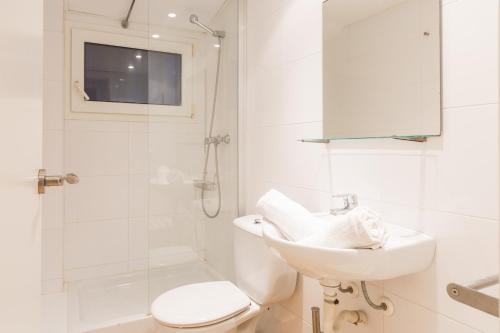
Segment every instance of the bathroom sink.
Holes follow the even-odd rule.
[[[419,232],[391,224],[386,224],[389,235],[389,239],[383,248],[374,250],[368,249],[345,249],[318,247],[309,244],[307,245],[289,241],[283,237],[276,227],[267,222],[263,228],[263,237],[267,245],[273,252],[284,260],[290,266],[305,275],[318,280],[344,280],[365,281],[384,280],[419,272],[426,269],[432,262],[435,250],[435,240],[431,237]]]

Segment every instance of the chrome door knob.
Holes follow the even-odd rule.
[[[79,177],[73,173],[69,173],[64,176],[60,175],[51,176],[47,174],[46,169],[40,169],[38,173],[38,194],[45,194],[45,188],[51,186],[63,186],[66,181],[69,184],[77,184],[79,181]]]

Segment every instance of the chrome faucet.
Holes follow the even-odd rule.
[[[352,210],[358,206],[358,198],[356,194],[352,193],[346,193],[342,194],[338,194],[332,195],[330,214],[335,215],[342,215],[347,213]]]

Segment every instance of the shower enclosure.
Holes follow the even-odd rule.
[[[79,98],[83,109],[89,105],[106,106],[83,115],[74,111],[71,102],[65,116],[64,154],[65,168],[79,175],[81,183],[64,190],[64,289],[67,294],[68,332],[91,332],[96,329],[143,318],[148,315],[151,302],[161,293],[184,284],[221,279],[232,279],[232,220],[238,215],[238,0],[213,0],[193,1],[157,0],[118,1],[124,8],[115,8],[105,2],[90,4],[84,0],[68,0],[65,21],[69,28],[65,31],[67,61],[75,60],[75,30],[92,31],[91,38],[102,31],[106,36],[84,44],[84,79],[75,83],[73,72],[67,75],[65,85],[72,85],[71,98]],[[123,42],[129,40],[139,43],[134,47]]]

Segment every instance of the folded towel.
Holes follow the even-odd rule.
[[[331,218],[323,230],[323,232],[316,233],[301,241],[299,243],[323,247],[329,247],[349,249],[359,248],[371,249],[375,249],[383,247],[387,240],[388,234],[379,214],[368,208],[364,207],[357,207],[343,216],[335,216]]]
[[[274,190],[270,190],[260,198],[257,204],[257,212],[263,216],[268,221],[275,225],[280,232],[289,240],[294,241],[298,241],[306,238],[324,228],[325,222],[315,216],[302,206],[296,202],[290,199],[278,191]]]

